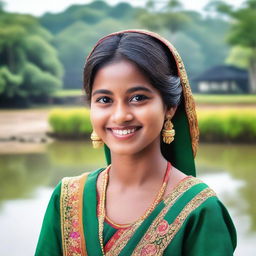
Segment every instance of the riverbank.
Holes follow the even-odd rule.
[[[28,109],[6,110],[0,110],[0,153],[7,152],[12,151],[10,152],[29,151],[33,151],[37,152],[43,149],[38,145],[50,142],[52,140],[45,134],[50,131],[50,127],[48,123],[48,118],[51,108],[36,108],[34,109]],[[246,109],[250,108],[256,110],[256,103],[254,104],[243,104],[238,106],[234,104],[228,104],[214,105],[208,104],[197,104],[197,110],[223,110],[236,108]],[[20,147],[18,146],[20,143]]]
[[[21,109],[16,110],[0,110],[0,154],[14,154],[19,153],[40,152],[44,150],[44,144],[50,142],[51,138],[47,137],[46,132],[50,129],[48,123],[48,117],[50,109]]]

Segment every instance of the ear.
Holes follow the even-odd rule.
[[[177,109],[177,106],[173,107],[169,108],[171,109],[166,110],[165,118],[168,119],[166,118],[170,118],[171,119],[174,115]]]

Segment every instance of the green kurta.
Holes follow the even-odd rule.
[[[157,205],[150,215],[131,232],[129,228],[126,230],[118,230],[106,222],[104,224],[104,232],[103,236],[106,255],[164,255],[179,256],[183,255],[190,256],[227,256],[232,255],[236,246],[236,232],[231,219],[226,209],[207,185],[196,178],[190,176],[179,183],[173,191]],[[62,182],[60,182],[54,190],[45,215],[42,228],[35,255],[38,256],[46,256],[63,255],[63,231],[61,228],[61,222],[63,224],[61,213]],[[83,193],[82,220],[86,247],[86,251],[89,256],[102,256],[98,235],[96,181],[99,174],[103,169],[100,169],[89,174],[86,180]],[[71,230],[69,234],[70,238],[77,238],[77,233]],[[77,250],[75,255],[83,255],[78,249],[72,248],[73,251]],[[117,236],[118,232],[122,235]],[[130,236],[126,235],[130,232]]]

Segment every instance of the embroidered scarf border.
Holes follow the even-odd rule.
[[[63,256],[87,256],[85,245],[85,241],[83,228],[82,217],[83,199],[82,201],[83,195],[84,185],[88,174],[86,173],[76,177],[67,177],[62,179],[60,203],[61,226],[62,238]]]
[[[206,188],[195,196],[183,209],[178,215],[173,222],[169,224],[164,218],[164,215],[162,214],[158,216],[147,231],[135,249],[132,255],[137,256],[163,255],[163,253],[166,248],[170,243],[175,236],[175,235],[180,229],[186,219],[190,213],[202,204],[206,200],[211,197],[216,196],[215,192],[211,188]]]

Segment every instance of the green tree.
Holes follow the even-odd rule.
[[[82,74],[85,58],[93,46],[99,38],[109,33],[124,29],[127,29],[133,27],[138,27],[138,25],[134,18],[138,9],[126,3],[121,3],[112,7],[102,1],[93,1],[92,3],[85,5],[73,5],[63,12],[55,14],[47,14],[42,17],[40,21],[43,24],[55,34],[54,43],[58,51],[60,59],[63,64],[65,72],[64,75],[64,88],[82,88]]]
[[[64,80],[64,88],[82,88],[82,75],[85,59],[89,52],[100,37],[112,32],[128,28],[130,27],[130,23],[125,24],[109,17],[108,19],[105,19],[98,23],[93,25],[88,25],[81,21],[76,22],[69,26],[56,36],[55,40],[55,44],[59,52],[59,55],[65,69]]]
[[[240,46],[233,46],[231,50],[228,57],[227,56],[226,63],[229,64],[234,65],[241,68],[248,69],[250,64],[250,59],[252,54],[251,49]]]
[[[256,0],[246,0],[241,7],[237,9],[228,4],[223,1],[215,1],[217,0],[211,2],[211,5],[215,7],[215,8],[219,13],[227,15],[232,21],[231,28],[228,37],[228,41],[231,45],[244,47],[250,50],[249,66],[250,82],[250,93],[256,93]]]
[[[69,7],[63,12],[55,14],[47,13],[40,18],[40,23],[50,31],[55,34],[59,33],[66,29],[66,28],[79,21],[83,21],[87,24],[93,25],[99,22],[106,17],[107,13],[112,9],[108,4],[103,1],[93,1],[92,3],[85,5],[73,5]]]
[[[176,0],[168,0],[164,6],[160,9],[156,7],[156,2],[150,0],[146,3],[147,9],[140,14],[139,19],[143,26],[146,27],[151,30],[159,31],[163,29],[163,28],[166,29],[173,34],[183,29],[190,21],[189,17],[183,12],[183,7],[180,1]]]
[[[198,65],[197,59],[195,59],[192,65],[197,67],[198,72],[192,74],[195,75],[207,69],[217,65],[223,65],[228,55],[229,51],[229,46],[225,39],[228,32],[230,26],[228,21],[219,19],[218,17],[213,17],[209,15],[202,15],[199,13],[190,11],[186,11],[186,14],[190,17],[191,23],[183,29],[183,33],[185,34],[195,42],[197,43],[200,48],[199,50],[203,56],[201,64],[201,69]],[[188,44],[188,48],[185,50],[188,52],[190,48]]]
[[[2,12],[0,15],[0,99],[2,104],[12,103],[16,100],[27,102],[34,97],[46,97],[51,94],[57,89],[61,87],[61,80],[63,72],[62,67],[58,59],[56,51],[51,44],[52,36],[46,30],[42,28],[34,17],[27,15],[13,14]]]
[[[5,4],[3,1],[0,1],[0,13],[3,12],[3,11]]]

